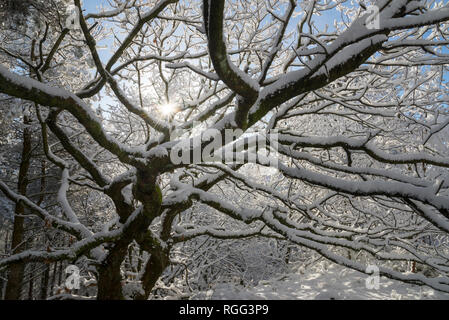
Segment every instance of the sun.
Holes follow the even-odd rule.
[[[176,105],[172,103],[168,103],[159,106],[159,111],[163,114],[161,115],[167,116],[171,115],[176,112]]]

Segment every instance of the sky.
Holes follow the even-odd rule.
[[[102,11],[102,9],[107,10],[112,10],[108,0],[82,0],[83,12],[84,15],[91,13],[96,13]],[[314,15],[314,19],[316,26],[320,29],[324,30],[325,24],[329,25],[330,30],[332,30],[334,19],[340,20],[340,16],[338,12],[334,8],[334,10],[325,11],[321,16]],[[111,49],[109,48],[113,47],[113,42],[112,37],[108,37],[103,40],[97,41],[98,47],[98,52],[101,59],[103,63],[107,63],[112,54]],[[299,14],[297,17],[292,19],[286,32],[293,31],[296,29],[297,22],[301,17]],[[102,27],[108,28],[113,25],[110,23],[108,27],[108,22],[102,21]],[[120,38],[125,36],[118,32],[116,35]],[[297,5],[296,11],[302,10],[300,5]]]
[[[83,7],[86,11],[86,13],[93,13],[99,11],[98,8],[103,5],[105,8],[109,7],[106,0],[85,0],[83,3]]]
[[[91,13],[96,13],[100,12],[103,7],[106,11],[107,10],[111,8],[108,4],[108,0],[85,0],[83,3],[84,15]],[[103,62],[105,62],[109,59],[111,55],[110,50],[106,49],[102,49],[98,51],[98,52]],[[98,43],[99,47],[103,47],[107,48],[112,46],[112,41],[109,36],[106,40],[100,41]]]
[[[314,20],[315,24],[320,30],[324,30],[326,23],[332,31],[333,25],[334,20],[340,21],[341,19],[340,13],[334,9],[332,10],[326,11],[320,16],[314,15]],[[91,13],[100,12],[102,9],[109,10],[112,8],[108,5],[108,0],[84,0],[83,3],[84,15]],[[112,37],[107,37],[107,39],[99,41],[97,43],[100,49],[98,50],[101,59],[105,63],[108,61],[112,53],[110,49],[112,46]],[[297,18],[293,18],[289,25],[288,31],[293,31],[296,27],[297,22],[300,18],[300,16],[295,17]],[[108,28],[108,22],[102,22],[102,27]],[[298,5],[296,10],[298,11],[302,10],[301,6]],[[120,37],[125,35],[119,33],[115,34],[120,38]],[[445,80],[449,82],[449,76],[445,76]],[[444,49],[443,53],[448,53],[448,49]],[[442,1],[447,4],[449,0]],[[306,33],[308,30],[305,30]]]

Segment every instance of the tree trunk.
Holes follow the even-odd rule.
[[[3,298],[3,288],[4,286],[3,273],[0,273],[0,300],[4,299]]]
[[[124,244],[119,243],[112,248],[106,259],[102,265],[99,269],[98,290],[97,296],[97,300],[123,300],[124,298],[122,292],[122,279],[120,271],[120,267],[122,262],[126,256],[127,252],[128,243]]]
[[[53,272],[51,277],[50,286],[50,295],[51,297],[54,293],[54,289],[56,281],[57,269],[57,263],[56,261],[53,265]]]
[[[63,261],[59,261],[58,279],[58,286],[61,286],[62,282],[63,265]]]
[[[23,123],[25,126],[23,132],[23,147],[19,172],[18,183],[18,193],[25,196],[28,183],[28,170],[30,165],[31,143],[31,129],[27,126],[31,123],[31,119],[27,116],[24,116]],[[5,300],[20,300],[21,286],[24,274],[25,264],[21,262],[10,264],[5,295]],[[25,212],[23,204],[19,201],[15,207],[15,213],[11,247],[12,254],[16,254],[23,251],[24,227],[24,220],[23,216]]]
[[[48,291],[48,286],[49,278],[50,266],[48,265],[45,266],[45,270],[43,273],[40,291],[40,295],[39,299],[42,300],[46,300],[48,296],[47,297]]]
[[[5,239],[4,248],[4,252],[6,255],[8,251],[9,237],[9,227],[6,231]]]
[[[33,300],[33,290],[34,280],[33,271],[34,267],[33,263],[30,267],[30,278],[28,290],[28,300]]]
[[[136,298],[139,300],[146,300],[149,296],[155,285],[157,281],[160,277],[169,263],[169,258],[166,252],[160,251],[162,252],[153,252],[150,257],[145,267],[145,271],[142,278],[142,282],[143,288],[145,292],[145,295],[140,295]]]

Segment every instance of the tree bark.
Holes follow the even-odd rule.
[[[18,181],[18,193],[25,196],[28,183],[28,172],[30,164],[31,144],[31,130],[28,125],[32,122],[28,116],[24,116],[23,122],[24,126],[23,135],[23,146]],[[21,262],[10,264],[5,295],[5,300],[20,300],[22,283],[24,274],[25,264]],[[23,251],[24,227],[24,220],[23,216],[25,212],[23,204],[19,201],[15,207],[15,213],[11,247],[13,255]]]
[[[151,255],[145,267],[145,271],[143,276],[141,280],[142,280],[142,284],[145,294],[137,296],[137,300],[144,300],[148,298],[157,281],[160,277],[169,263],[169,259],[168,252],[160,251],[154,251]]]
[[[34,266],[35,265],[31,264],[30,269],[30,278],[28,290],[28,300],[33,300],[33,296],[34,282],[33,272]]]
[[[50,282],[50,295],[51,297],[54,293],[54,289],[56,281],[57,269],[57,263],[56,261],[53,265],[53,271]]]
[[[122,279],[120,271],[120,266],[126,255],[127,251],[128,243],[117,243],[111,250],[103,264],[99,268],[98,291],[97,296],[97,300],[123,300],[124,298],[122,292]]]
[[[43,273],[41,284],[40,292],[40,296],[39,299],[42,300],[46,300],[48,296],[48,288],[49,278],[50,266],[48,265],[45,266],[45,270]]]

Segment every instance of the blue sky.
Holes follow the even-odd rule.
[[[96,13],[101,11],[101,6],[106,9],[106,10],[111,8],[110,7],[107,0],[84,0],[83,5],[83,10],[84,10],[83,14],[85,15],[89,13]],[[101,59],[105,62],[109,59],[111,55],[110,50],[106,49],[102,49],[98,51],[99,54]],[[102,47],[104,46],[108,48],[112,46],[112,41],[109,37],[105,40],[97,42],[99,46]],[[103,22],[103,26],[107,23]]]
[[[102,5],[106,8],[109,7],[106,0],[85,0],[83,3],[83,7],[86,11],[86,13],[91,13],[99,11],[96,7]]]
[[[333,10],[326,11],[320,16],[314,16],[315,26],[324,31],[325,24],[329,25],[330,30],[334,29],[333,28],[333,21],[335,20],[340,21],[341,19],[340,13],[334,8]],[[111,9],[108,3],[108,0],[84,0],[83,5],[84,14],[98,12],[103,8],[107,10]],[[112,37],[108,37],[108,38],[102,41],[98,41],[99,47],[106,47],[99,50],[99,55],[105,64],[111,55],[110,48],[112,45]],[[300,18],[299,16],[291,20],[288,30],[293,30],[296,26],[297,22]],[[102,22],[102,27],[108,27],[108,22]],[[296,12],[302,10],[300,6],[297,6]],[[443,48],[443,53],[448,53],[449,51],[445,48]],[[444,79],[447,81],[449,80],[448,76],[445,75]],[[124,36],[119,33],[117,33],[117,36]],[[447,4],[449,0],[442,1]],[[306,33],[309,30],[305,30]]]
[[[334,19],[340,19],[339,13],[335,10],[331,10],[323,13],[322,16],[314,16],[314,20],[316,25],[319,29],[324,29],[325,25],[328,24],[330,29],[332,29]],[[107,0],[84,0],[83,5],[84,15],[90,13],[94,13],[99,12],[103,8],[106,10],[110,10],[111,8]],[[108,49],[103,49],[98,51],[101,59],[106,62],[111,55]],[[111,38],[103,41],[99,41],[98,44],[100,46],[104,46],[109,47],[113,44]],[[294,30],[296,27],[296,21],[300,19],[300,15],[296,18],[292,19],[289,25],[289,30]],[[300,11],[301,7],[297,5],[296,11]],[[107,23],[103,22],[103,26],[107,26]]]

